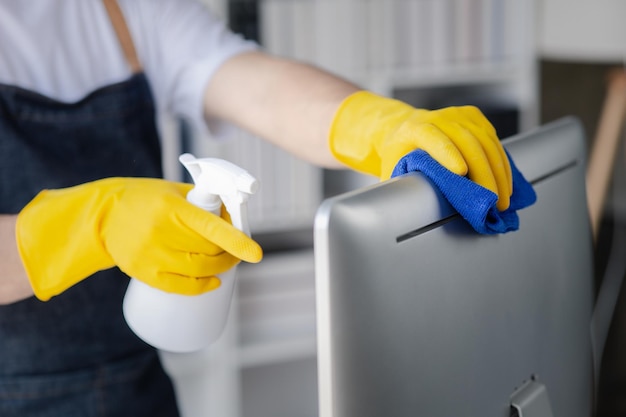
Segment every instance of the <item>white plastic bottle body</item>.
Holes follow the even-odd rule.
[[[123,310],[125,318],[131,330],[147,343],[161,350],[173,352],[191,352],[201,350],[216,341],[222,333],[227,320],[235,284],[236,272],[234,268],[220,275],[221,286],[215,290],[194,296],[190,296],[168,293],[150,286],[136,279],[132,279],[128,287],[123,304]]]

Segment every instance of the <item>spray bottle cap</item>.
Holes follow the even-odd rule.
[[[191,154],[185,153],[178,158],[192,176],[195,186],[188,194],[187,199],[192,203],[204,209],[219,214],[222,201],[230,215],[234,226],[249,234],[245,207],[249,196],[257,191],[259,185],[257,180],[245,170],[230,162],[216,158],[197,158]]]

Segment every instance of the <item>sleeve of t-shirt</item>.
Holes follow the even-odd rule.
[[[186,120],[192,124],[194,128],[202,130],[208,127],[215,136],[224,130],[224,124],[218,121],[206,121],[203,112],[203,96],[207,85],[218,68],[228,59],[240,53],[257,49],[259,45],[234,33],[203,4],[195,0],[126,0],[120,2],[128,21],[129,27],[139,55],[152,89],[158,108]]]

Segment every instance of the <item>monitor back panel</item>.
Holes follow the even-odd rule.
[[[469,416],[510,416],[512,394],[530,380],[539,381],[545,389],[553,416],[590,416],[592,399],[592,358],[589,329],[593,298],[592,250],[584,186],[584,138],[579,122],[565,119],[507,140],[505,145],[522,173],[533,184],[538,197],[536,204],[519,212],[520,230],[506,234],[490,236],[475,234],[421,174],[413,173],[324,201],[318,212],[315,225],[320,417]]]

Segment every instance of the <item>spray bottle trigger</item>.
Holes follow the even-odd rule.
[[[185,166],[191,175],[196,186],[188,194],[189,201],[201,207],[208,209],[218,214],[222,201],[231,216],[231,220],[235,226],[246,233],[249,233],[246,214],[246,205],[249,196],[257,191],[259,185],[257,180],[245,170],[236,165],[224,160],[216,158],[198,158],[186,152],[179,157],[180,162]]]

